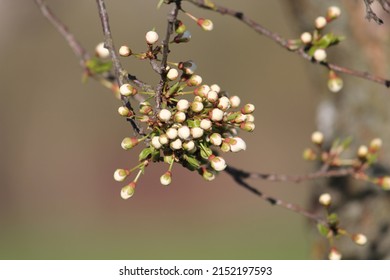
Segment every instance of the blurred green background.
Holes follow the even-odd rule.
[[[132,199],[124,202],[119,195],[122,184],[114,181],[112,175],[115,168],[135,166],[139,150],[126,152],[120,148],[121,139],[133,135],[128,123],[118,116],[117,109],[120,103],[111,93],[92,80],[85,84],[80,83],[82,72],[77,59],[63,39],[39,12],[33,1],[1,0],[0,5],[0,63],[1,67],[0,122],[0,259],[305,259],[310,258],[310,226],[304,218],[287,210],[273,207],[234,183],[225,173],[212,182],[206,182],[197,174],[175,167],[172,184],[168,187],[159,185],[159,177],[168,167],[163,164],[149,166]],[[216,28],[211,32],[203,32],[189,17],[180,16],[192,33],[192,42],[172,47],[171,61],[195,60],[205,83],[217,83],[230,93],[239,95],[244,103],[255,103],[256,130],[252,133],[242,133],[249,149],[242,153],[225,155],[228,163],[245,170],[293,174],[309,173],[313,166],[301,160],[301,153],[309,143],[310,134],[315,128],[315,105],[318,98],[315,89],[311,87],[304,61],[251,30],[235,19],[199,9],[186,2],[182,6],[196,16],[212,19]],[[126,43],[135,51],[145,50],[144,34],[153,27],[162,34],[165,30],[167,7],[156,10],[157,0],[140,1],[106,0],[116,47]],[[95,0],[73,1],[49,0],[47,2],[88,50],[93,53],[95,45],[103,40]],[[299,34],[282,1],[215,1],[221,4],[243,11],[249,16],[287,38],[298,38]],[[282,184],[253,181],[253,185],[269,194],[290,202],[305,205],[308,197],[308,185]],[[127,70],[154,85],[159,79],[147,63],[128,58],[122,60]],[[324,78],[324,87],[326,72],[318,71]]]

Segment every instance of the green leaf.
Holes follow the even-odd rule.
[[[188,120],[187,123],[188,127],[191,128],[196,127],[200,127],[200,122],[202,121],[198,120]]]
[[[318,223],[317,226],[317,228],[319,232],[322,236],[327,237],[330,230],[329,229],[327,226],[321,223]]]
[[[200,167],[200,162],[196,159],[193,157],[186,155],[184,155],[185,160],[187,161],[190,166],[196,169],[199,169]]]
[[[145,160],[148,156],[152,154],[153,148],[151,147],[149,147],[144,149],[140,152],[139,157],[139,161],[141,161]]]
[[[228,116],[227,119],[229,121],[233,120],[238,117],[241,113],[239,112],[235,112],[237,113],[233,113]]]
[[[354,139],[350,136],[349,136],[340,143],[340,146],[342,146],[343,150],[347,149],[351,144],[353,140]]]
[[[173,94],[177,92],[178,92],[180,86],[180,82],[176,82],[173,86],[171,86],[168,92],[168,97]]]
[[[379,155],[375,154],[369,153],[366,158],[367,158],[367,161],[368,165],[371,165],[377,162],[378,156]]]
[[[339,219],[337,214],[336,213],[332,213],[328,215],[327,219],[329,224],[332,225],[337,225],[339,223]]]
[[[110,71],[112,67],[112,62],[110,61],[105,62],[100,60],[99,58],[92,58],[86,62],[86,65],[89,70],[92,74],[101,74]]]
[[[160,150],[153,149],[152,153],[151,158],[153,162],[156,162],[160,160]]]

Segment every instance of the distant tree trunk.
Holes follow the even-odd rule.
[[[356,78],[345,75],[341,75],[344,81],[344,89],[338,93],[332,93],[327,90],[325,72],[324,68],[309,65],[312,79],[316,90],[313,94],[321,94],[321,99],[317,109],[317,128],[324,133],[327,139],[332,139],[352,136],[354,140],[351,152],[355,152],[360,144],[369,144],[371,139],[378,137],[383,140],[384,146],[380,153],[380,159],[381,165],[377,165],[373,172],[377,175],[389,174],[390,158],[390,90],[366,80]],[[370,184],[363,184],[349,178],[327,180],[313,187],[313,192],[311,204],[312,209],[320,211],[317,200],[319,194],[326,191],[331,193],[334,200],[331,210],[339,214],[342,227],[353,233],[357,232],[365,234],[369,240],[367,246],[359,246],[355,244],[348,238],[337,239],[336,247],[341,251],[344,259],[390,259],[390,195]],[[326,30],[345,35],[347,40],[328,53],[329,61],[352,68],[371,72],[383,77],[390,78],[389,63],[389,45],[390,17],[382,11],[379,5],[373,7],[379,16],[384,20],[384,24],[379,26],[372,21],[368,22],[365,18],[365,7],[363,1],[343,0],[339,2],[342,10],[342,17],[329,25]],[[297,32],[309,31],[313,30],[313,23],[315,18],[325,14],[328,6],[328,1],[301,0],[285,1],[292,16],[292,22],[296,23]],[[327,258],[328,246],[326,239],[316,234],[313,252],[313,258]]]

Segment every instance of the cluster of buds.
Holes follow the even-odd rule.
[[[332,46],[337,44],[344,39],[342,36],[337,36],[332,33],[323,34],[323,31],[327,24],[336,19],[340,16],[341,12],[340,8],[336,6],[332,6],[328,8],[326,16],[320,16],[315,19],[314,24],[314,30],[311,32],[303,32],[300,37],[298,41],[297,46],[303,46],[305,50],[315,61],[320,62],[326,62],[327,56],[326,49]],[[339,92],[343,86],[343,82],[341,78],[337,76],[335,72],[331,70],[329,74],[328,85],[329,90],[333,92]]]
[[[201,76],[195,73],[196,65],[192,60],[182,62],[176,63],[170,62],[165,71],[167,79],[160,95],[161,99],[161,106],[152,106],[150,99],[155,100],[157,92],[144,92],[130,84],[123,84],[118,91],[125,98],[140,94],[147,94],[151,96],[145,101],[140,103],[137,111],[131,111],[123,105],[118,109],[118,113],[125,118],[138,120],[145,125],[146,134],[140,137],[127,137],[122,140],[121,147],[126,150],[132,149],[143,142],[146,146],[139,154],[139,165],[130,170],[124,169],[117,169],[114,173],[114,180],[123,182],[133,171],[139,169],[136,179],[121,189],[121,197],[126,199],[132,196],[138,179],[145,171],[145,167],[151,162],[168,162],[169,168],[160,178],[160,183],[165,186],[171,184],[174,164],[179,164],[192,171],[196,171],[207,181],[213,180],[218,172],[223,171],[227,165],[225,159],[218,153],[237,152],[246,150],[246,142],[238,136],[238,129],[251,132],[255,129],[253,113],[255,109],[254,105],[249,103],[242,105],[239,96],[230,96],[216,84],[210,85],[204,84]],[[159,36],[156,31],[148,31],[145,36],[149,51],[142,54],[134,54],[128,46],[120,47],[119,52],[121,56],[126,57],[131,55],[143,59],[147,58],[156,59],[161,48],[158,44]],[[175,30],[177,34],[172,43],[183,42],[183,38],[189,38],[185,25],[178,19],[175,24]],[[195,17],[187,13],[185,13],[193,19],[205,30],[212,30],[214,24],[209,20]]]

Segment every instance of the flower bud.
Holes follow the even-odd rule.
[[[121,195],[122,199],[126,199],[125,200],[133,196],[135,191],[136,183],[134,182],[132,182],[122,188],[121,191]]]
[[[179,138],[183,139],[184,140],[185,140],[190,137],[191,133],[190,134],[190,130],[188,126],[183,126],[178,129],[178,134]]]
[[[198,127],[194,127],[192,128],[191,129],[191,133],[192,137],[196,139],[197,138],[199,138],[203,136],[204,130],[202,128]]]
[[[118,112],[121,116],[126,117],[132,116],[131,115],[130,110],[126,107],[124,106],[122,106],[118,108]]]
[[[327,21],[325,17],[319,16],[321,17],[317,17],[315,20],[315,25],[316,29],[322,29],[327,25]]]
[[[328,89],[332,92],[336,93],[340,91],[343,87],[343,80],[339,77],[337,75],[337,77],[329,79],[327,85],[328,85]]]
[[[182,142],[179,138],[174,141],[170,143],[170,145],[171,149],[176,150],[178,150],[182,148]]]
[[[240,104],[241,101],[239,97],[237,96],[231,96],[229,99],[231,107],[232,108],[238,108]]]
[[[200,123],[200,127],[205,130],[209,130],[212,126],[212,122],[208,119],[202,119],[202,121]]]
[[[213,22],[211,20],[207,19],[200,18],[197,20],[197,24],[202,27],[203,30],[207,31],[211,31],[213,28]]]
[[[172,81],[173,80],[175,80],[179,75],[179,73],[177,69],[173,68],[169,69],[169,70],[167,74],[167,78]]]
[[[222,138],[220,134],[218,133],[214,133],[210,135],[209,140],[212,144],[216,146],[220,146],[222,143]]]
[[[187,30],[183,33],[179,34],[178,35],[174,37],[173,42],[178,43],[185,43],[190,41],[191,37],[191,33]]]
[[[233,152],[238,152],[242,150],[246,150],[246,144],[243,139],[242,139],[239,137],[235,137],[231,139],[234,140],[229,142],[230,146],[230,150]]]
[[[145,36],[146,40],[146,42],[150,45],[152,45],[158,41],[159,37],[157,33],[158,32],[152,31],[148,31]]]
[[[169,141],[169,139],[166,134],[161,134],[159,137],[159,143],[160,141],[161,145],[164,145],[168,143]]]
[[[224,115],[223,111],[217,108],[215,108],[210,111],[209,116],[212,121],[217,122],[222,120]]]
[[[324,139],[324,137],[323,133],[322,133],[318,131],[317,131],[313,133],[312,133],[311,137],[311,141],[315,144],[317,145],[321,145],[323,143]]]
[[[182,145],[185,150],[190,151],[194,149],[195,148],[195,144],[194,141],[190,140],[191,141],[184,142]]]
[[[254,112],[255,108],[256,107],[252,104],[246,104],[245,106],[241,108],[241,112],[244,114],[250,114]]]
[[[116,169],[113,176],[115,181],[121,182],[125,180],[126,178],[130,173],[130,171],[129,170],[121,169]]]
[[[251,114],[247,114],[246,117],[246,121],[249,122],[254,122],[255,121],[255,117]]]
[[[121,143],[121,147],[125,150],[128,150],[136,146],[137,144],[138,146],[139,141],[138,139],[134,137],[130,138],[131,137],[127,137],[123,139]]]
[[[365,159],[367,156],[369,151],[367,147],[365,145],[361,145],[358,150],[357,154],[360,159]]]
[[[194,90],[194,94],[197,96],[199,96],[203,98],[205,98],[210,90],[210,87],[207,85],[203,85],[199,87]]]
[[[126,96],[135,95],[137,92],[136,88],[135,88],[131,85],[127,83],[121,86],[119,90],[120,90],[121,95]]]
[[[198,75],[192,75],[186,82],[188,86],[199,86],[202,82],[202,77]]]
[[[191,110],[194,112],[198,112],[202,111],[204,107],[203,103],[196,101],[192,103],[191,106]]]
[[[210,156],[209,157],[209,161],[210,163],[212,168],[217,171],[221,171],[225,169],[227,165],[226,164],[225,160],[221,157],[212,155]]]
[[[354,234],[353,236],[352,234],[352,239],[356,244],[361,245],[365,245],[367,242],[367,237],[365,235],[361,234]]]
[[[218,93],[212,90],[210,90],[207,95],[207,100],[212,103],[216,102],[218,99]]]
[[[128,46],[124,45],[120,47],[119,50],[119,54],[124,57],[127,57],[131,55],[132,53],[131,49]]]
[[[253,122],[249,122],[248,121],[241,123],[240,126],[241,129],[248,132],[252,132],[255,128],[255,124]]]
[[[314,52],[313,56],[316,61],[320,62],[324,61],[327,57],[327,54],[325,50],[323,49],[318,49]]]
[[[177,102],[176,107],[178,111],[185,111],[189,108],[190,104],[188,100],[184,99],[182,99]]]
[[[166,132],[167,137],[172,140],[177,138],[178,132],[176,128],[170,127],[172,128],[168,128]]]
[[[104,42],[99,43],[96,47],[95,50],[96,57],[97,56],[104,59],[104,58],[108,58],[110,55],[109,51],[105,46]]]
[[[160,183],[165,186],[166,186],[170,184],[172,180],[172,176],[171,171],[167,171],[167,172],[163,174],[160,178]]]
[[[177,34],[181,34],[185,32],[186,31],[186,27],[183,23],[182,21],[178,20],[176,20],[175,25],[175,31]]]
[[[312,35],[308,32],[303,32],[305,33],[302,33],[300,37],[301,41],[305,44],[307,44],[311,43],[312,39]]]
[[[184,112],[178,111],[174,116],[174,121],[177,123],[183,123],[186,119],[186,114]]]
[[[229,97],[228,99],[226,96],[221,96],[223,97],[219,98],[217,107],[222,110],[224,111],[228,109],[229,109],[230,105]]]
[[[221,89],[219,85],[215,84],[214,84],[210,86],[211,90],[216,91],[214,92],[219,93]]]
[[[216,176],[215,175],[212,171],[210,171],[203,167],[202,170],[202,176],[206,181],[210,181],[214,180]]]
[[[195,63],[193,61],[189,60],[190,61],[181,62],[179,63],[178,68],[182,70],[185,74],[190,75],[194,74],[195,71],[197,67]]]
[[[329,206],[331,204],[332,200],[331,195],[328,193],[324,193],[320,195],[319,199],[319,203],[324,206]]]
[[[154,136],[151,141],[151,144],[155,149],[159,149],[163,146],[162,145],[159,140],[160,137],[158,136]]]
[[[339,7],[335,6],[332,6],[328,8],[327,13],[327,17],[330,21],[331,20],[338,18],[341,14],[341,11]]]
[[[378,151],[382,146],[383,143],[381,139],[380,138],[377,138],[373,139],[370,143],[370,149],[374,152]]]
[[[340,260],[342,257],[341,253],[335,248],[333,246],[333,249],[332,247],[328,256],[329,260]]]
[[[234,120],[235,123],[241,123],[247,120],[247,115],[240,113],[239,114]]]
[[[166,122],[168,122],[170,119],[172,115],[171,111],[170,111],[167,109],[163,109],[158,113],[158,117],[161,121]]]
[[[306,160],[310,160],[312,161],[317,159],[317,155],[316,154],[311,148],[308,148],[304,150],[303,154],[303,158]]]
[[[230,144],[225,141],[223,141],[221,146],[220,147],[221,151],[224,152],[229,152],[230,150]]]
[[[145,115],[149,115],[153,113],[153,108],[150,104],[149,102],[143,102],[141,103],[140,104],[140,113]]]
[[[390,190],[390,177],[388,176],[383,177],[379,178],[378,183],[378,184],[383,190],[388,191]]]

